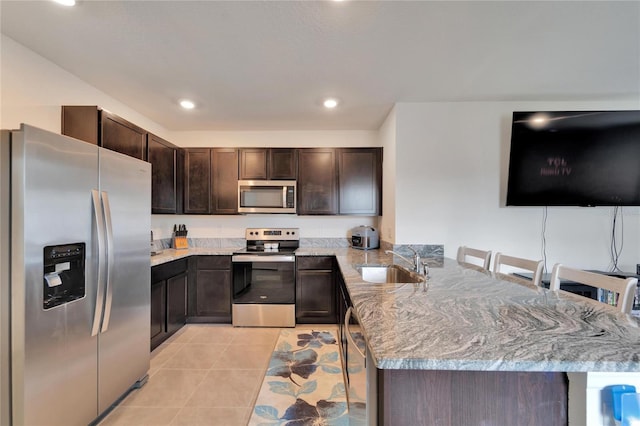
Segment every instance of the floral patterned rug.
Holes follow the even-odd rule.
[[[346,397],[338,345],[335,333],[330,331],[323,331],[292,329],[286,329],[281,332],[259,393],[249,426],[281,425],[286,426],[324,425],[347,426],[349,422]]]

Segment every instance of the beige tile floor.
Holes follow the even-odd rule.
[[[98,426],[157,426],[170,425],[245,426],[248,422],[280,330],[276,328],[234,328],[229,325],[199,324],[188,324],[151,353],[151,364],[148,383],[140,389],[132,391]],[[317,327],[305,325],[297,327],[308,329]]]

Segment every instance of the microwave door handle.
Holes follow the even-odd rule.
[[[283,185],[282,190],[282,207],[285,208],[287,207],[287,185]]]

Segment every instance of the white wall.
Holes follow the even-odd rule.
[[[377,131],[208,131],[199,131],[195,132],[174,132],[171,136],[172,143],[182,147],[208,147],[213,146],[224,147],[357,147],[378,146]]]
[[[168,137],[168,132],[161,126],[73,75],[6,36],[0,34],[0,129],[17,129],[22,122],[57,133],[61,132],[61,105],[96,105],[115,113],[132,122],[162,137]]]
[[[383,195],[383,213],[380,219],[380,235],[381,239],[392,243],[396,241],[396,169],[397,165],[396,150],[396,109],[394,107],[385,120],[379,131],[379,136],[380,144],[383,148],[383,185],[382,189]]]
[[[189,237],[202,238],[245,238],[245,228],[252,227],[295,227],[300,228],[300,238],[347,238],[348,230],[356,226],[363,225],[377,226],[377,217],[341,216],[320,216],[270,215],[261,215],[231,216],[218,215],[152,215],[152,229],[154,233],[154,238],[169,238],[174,224],[186,224],[189,231]]]
[[[377,131],[281,131],[251,132],[171,132],[68,72],[2,34],[0,42],[0,128],[7,129],[17,128],[23,122],[57,133],[61,131],[61,105],[98,105],[180,146],[191,147],[206,146],[270,146],[274,147],[351,146],[378,146]],[[197,238],[218,237],[243,238],[245,227],[272,227],[277,226],[300,227],[302,237],[347,238],[349,228],[360,225],[377,226],[378,217],[325,217],[319,216],[309,217],[265,215],[233,216],[153,215],[151,224],[156,238],[169,237],[174,223],[186,224],[191,231],[189,236]]]
[[[523,257],[541,258],[543,207],[505,207],[510,133],[511,113],[516,110],[633,109],[640,108],[638,100],[592,102],[474,102],[452,103],[401,103],[396,105],[396,149],[395,204],[396,244],[424,243],[445,244],[445,256],[454,257],[458,245],[464,245],[504,252]],[[612,211],[609,207],[581,208],[549,207],[546,234],[548,269],[558,262],[579,268],[608,269]],[[624,270],[635,271],[635,264],[640,262],[640,209],[624,208],[624,248],[619,264]]]

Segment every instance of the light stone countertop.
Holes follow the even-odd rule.
[[[190,256],[199,255],[230,255],[235,251],[242,249],[244,247],[229,247],[221,248],[195,247],[197,248],[179,249],[165,249],[158,255],[151,256],[151,266],[155,266]]]
[[[354,259],[347,255],[337,257],[376,367],[383,369],[413,369],[499,371],[559,371],[563,372],[608,371],[640,372],[640,321],[633,316],[619,313],[615,308],[568,292],[550,290],[497,278],[488,273],[464,266],[451,259],[432,259],[427,287],[397,284],[365,284],[353,265],[360,263],[360,255]]]
[[[431,268],[427,287],[410,284],[374,284],[363,281],[356,267],[360,265],[389,265],[394,259],[380,250],[365,251],[346,248],[309,247],[296,250],[296,256],[335,255],[375,364],[379,369],[431,369],[435,370],[604,372],[619,371],[640,372],[640,320],[630,315],[621,314],[612,307],[563,291],[556,292],[496,277],[448,258],[426,258]],[[238,248],[177,250],[152,257],[167,256],[182,257],[190,255],[230,254]],[[395,259],[402,266],[408,266],[400,258]]]

